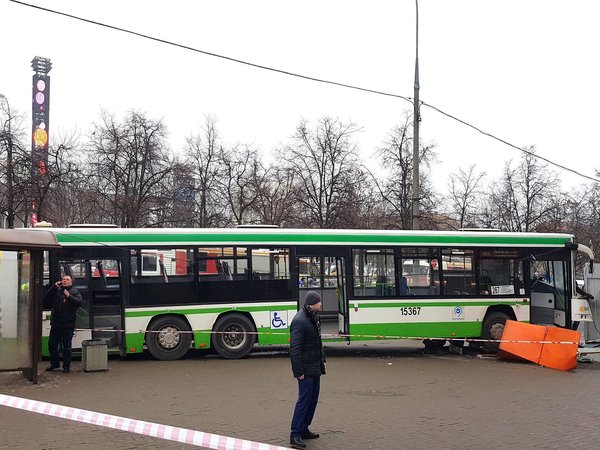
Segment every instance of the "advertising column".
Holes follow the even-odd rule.
[[[32,61],[32,67],[35,73],[33,77],[32,108],[32,178],[34,179],[47,173],[48,159],[49,129],[50,82],[50,78],[48,74],[52,67],[50,59],[36,56]],[[31,226],[34,227],[37,223],[39,218],[38,203],[34,197],[31,204],[32,211],[31,218]]]

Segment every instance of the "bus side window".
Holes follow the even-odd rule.
[[[444,295],[474,295],[476,292],[476,286],[474,268],[473,262],[474,254],[473,250],[467,250],[448,248],[442,249],[442,268],[444,283]]]
[[[479,259],[478,277],[479,295],[522,295],[521,292],[523,286],[521,281],[522,273],[522,261],[517,257],[513,258],[501,257],[489,258],[487,257]],[[494,252],[482,252],[482,256],[486,256],[485,253],[489,253],[493,256]]]
[[[402,255],[399,264],[399,280],[400,284],[399,289],[399,295],[404,296],[408,295],[415,296],[432,296],[439,295],[440,291],[438,264],[437,257],[433,256],[437,254],[437,249],[427,248],[401,248]]]
[[[395,268],[395,261],[393,249],[385,248],[359,248],[352,249],[353,267],[353,277],[352,279],[354,295],[358,297],[383,297],[396,295]]]

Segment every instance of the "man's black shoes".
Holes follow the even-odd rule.
[[[296,436],[292,435],[290,437],[290,444],[292,448],[297,449],[304,449],[306,448],[306,444],[305,444],[300,436]]]
[[[307,432],[302,433],[301,437],[304,439],[308,440],[311,439],[315,439],[319,438],[320,435],[318,433],[314,433],[309,430],[305,431]]]
[[[60,368],[60,366],[54,366],[50,365],[44,370],[48,371],[52,371]],[[70,372],[70,368],[68,367],[63,367],[63,371],[64,373],[68,373]]]

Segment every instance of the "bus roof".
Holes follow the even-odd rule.
[[[28,249],[47,249],[60,247],[55,233],[48,232],[47,229],[39,230],[34,233],[28,232],[32,229],[0,229],[0,248],[5,249],[15,249],[19,250]]]
[[[137,247],[219,245],[261,245],[266,246],[289,245],[333,245],[384,246],[388,245],[419,246],[499,247],[562,247],[573,240],[573,236],[569,234],[549,233],[538,233],[442,231],[388,230],[326,229],[243,228],[163,228],[137,228],[96,229],[90,228],[45,228],[44,231],[53,233],[59,243],[63,246],[133,246]],[[40,230],[28,229],[33,233]]]

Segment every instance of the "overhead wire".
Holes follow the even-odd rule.
[[[167,40],[108,24],[84,18],[70,14],[31,4],[16,0],[8,0],[14,3],[81,21],[95,25],[111,29],[180,48],[202,54],[253,67],[286,75],[317,82],[328,84],[375,94],[402,99],[412,104],[412,100],[408,97],[400,95],[334,81],[324,79],[292,72],[235,58],[199,49],[186,45]]]
[[[563,170],[568,171],[572,173],[595,182],[600,182],[600,179],[595,178],[581,173],[575,170],[554,162],[549,159],[539,155],[534,152],[528,150],[517,146],[507,141],[481,129],[463,120],[441,110],[434,106],[422,101],[421,104],[434,110],[439,113],[464,125],[473,129],[482,134],[533,157],[540,159]]]
[[[203,50],[186,45],[123,28],[85,18],[71,14],[47,8],[17,0],[8,0],[13,3],[84,22],[94,25],[107,28],[176,47],[240,64],[285,75],[307,80],[379,95],[402,99],[414,105],[414,98],[379,90],[367,88],[340,82],[333,81],[289,71],[251,62]],[[600,183],[600,179],[584,174],[525,149],[500,138],[446,112],[424,101],[420,101],[420,104],[427,107],[480,133],[519,151],[533,157],[544,161],[551,165],[597,183]]]

